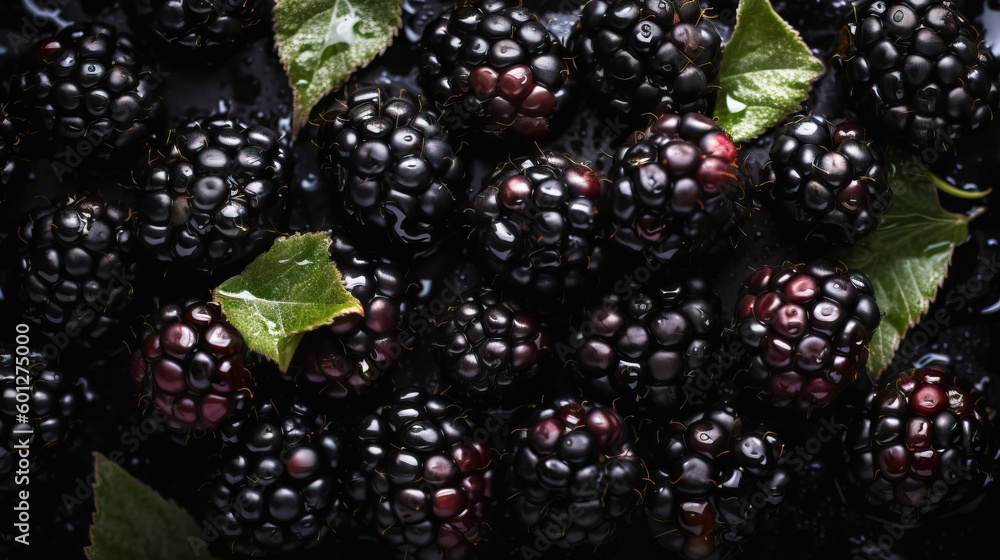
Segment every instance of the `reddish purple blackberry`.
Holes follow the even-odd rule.
[[[507,0],[465,0],[450,13],[444,15],[425,29],[423,43],[427,46],[420,62],[420,77],[428,95],[443,114],[446,123],[453,129],[477,130],[496,135],[508,134],[527,139],[538,139],[548,132],[567,78],[568,70],[558,41],[532,11]]]
[[[581,71],[583,84],[592,89],[612,110],[635,117],[647,113],[657,114],[697,112],[710,115],[714,105],[722,61],[722,37],[699,3],[686,0],[670,0],[654,2],[640,2],[633,0],[593,0],[585,6],[570,43],[576,65]]]
[[[349,476],[348,495],[361,509],[362,518],[373,526],[382,541],[393,547],[400,558],[465,558],[472,555],[472,547],[483,538],[487,528],[486,511],[492,495],[492,455],[490,450],[473,438],[476,426],[462,413],[440,397],[429,395],[417,390],[403,390],[395,393],[387,404],[361,420],[354,443],[359,455]]]
[[[174,263],[200,271],[249,261],[267,249],[283,224],[285,209],[285,152],[278,133],[266,127],[218,116],[200,120],[188,121],[170,133],[168,142],[150,154],[150,162],[138,181],[141,192],[138,231],[142,246],[151,257],[165,263]]]
[[[906,525],[916,524],[923,515],[939,511],[947,512],[981,496],[997,463],[997,440],[986,414],[976,406],[973,396],[949,380],[947,370],[930,367],[910,370],[880,384],[870,392],[863,408],[855,416],[846,436],[848,470],[846,476],[852,497],[857,497],[869,510],[894,514]]]
[[[248,379],[243,367],[244,341],[240,332],[223,318],[219,303],[193,300],[178,304],[172,304],[161,307],[146,327],[133,356],[130,372],[143,400],[165,418],[167,426],[178,431],[216,428],[234,413],[246,410],[252,397],[248,387]]]
[[[608,406],[566,399],[535,409],[524,427],[511,433],[507,451],[513,455],[507,478],[510,494],[508,502],[515,520],[529,526],[536,537],[560,548],[597,546],[613,541],[638,505],[643,476],[642,468],[633,446],[633,435],[619,414]]]
[[[265,18],[259,0],[138,0],[122,4],[136,24],[147,31],[160,44],[191,56],[187,60],[198,59],[222,50],[229,50],[241,39],[245,38],[255,30],[262,28],[261,23]]]
[[[779,128],[770,152],[771,160],[763,171],[767,192],[782,213],[792,219],[813,238],[848,247],[876,230],[879,217],[892,207],[893,194],[889,187],[888,172],[882,150],[858,123],[845,121],[835,124],[820,116],[795,116],[791,122]]]
[[[464,167],[449,142],[447,131],[439,124],[439,115],[430,110],[421,110],[418,102],[405,92],[395,96],[378,87],[364,87],[349,94],[346,105],[342,104],[321,113],[318,142],[320,165],[336,190],[336,205],[350,230],[363,232],[370,245],[384,252],[386,245],[410,256],[428,251],[449,232],[454,220],[455,196],[463,190]]]
[[[561,296],[565,292],[579,292],[594,284],[603,256],[602,242],[607,200],[606,191],[599,176],[587,165],[575,163],[565,156],[549,153],[541,156],[524,158],[502,165],[488,180],[473,202],[475,228],[470,238],[479,254],[481,266],[487,271],[497,275],[509,286],[522,292],[546,296]]]
[[[741,173],[736,164],[737,150],[729,136],[711,118],[695,113],[680,115],[669,113],[662,116],[644,133],[636,134],[632,141],[615,152],[612,174],[611,219],[614,225],[612,239],[628,251],[645,253],[647,257],[667,262],[714,251],[731,244],[730,235],[736,227],[739,209],[737,200],[742,198]]]
[[[924,149],[947,153],[959,138],[968,133],[982,129],[991,123],[1000,104],[997,80],[1000,70],[991,52],[972,23],[958,10],[955,2],[944,0],[855,0],[838,38],[835,59],[846,73],[845,87],[863,115],[865,125],[920,150]]]
[[[765,516],[782,502],[791,477],[781,464],[783,444],[767,426],[753,427],[727,401],[723,400],[702,409],[681,421],[673,421],[658,433],[649,466],[650,487],[646,491],[644,504],[652,532],[662,546],[688,560],[717,559],[737,550],[739,546],[761,530]]]
[[[792,406],[806,411],[827,405],[864,369],[868,358],[868,346],[881,318],[870,280],[859,270],[840,271],[828,262],[817,261],[801,265],[763,266],[751,276],[738,301],[734,329],[735,339],[744,346],[741,362],[747,385],[760,388],[768,401],[777,406]]]
[[[570,354],[563,356],[571,370],[587,389],[603,399],[612,400],[617,408],[625,410],[648,406],[669,411],[678,409],[687,399],[685,384],[700,375],[708,375],[705,371],[720,346],[722,327],[719,298],[703,278],[690,278],[686,280],[672,279],[657,280],[642,286],[634,282],[620,282],[587,311],[585,319],[574,324],[569,341]]]

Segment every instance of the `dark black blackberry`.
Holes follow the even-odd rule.
[[[888,172],[882,150],[858,123],[847,121],[834,124],[819,115],[793,117],[791,122],[779,128],[770,152],[770,161],[763,172],[767,193],[776,203],[779,210],[806,230],[809,237],[848,247],[876,230],[879,217],[892,207],[893,194],[889,187]]]
[[[565,399],[535,409],[524,426],[511,432],[508,450],[512,457],[507,479],[510,495],[508,502],[515,519],[530,527],[536,538],[559,548],[597,546],[614,540],[639,503],[643,474],[639,458],[633,447],[633,433],[616,411],[607,406]]]
[[[395,393],[386,405],[360,421],[355,442],[359,455],[350,475],[348,486],[350,499],[359,506],[362,518],[371,524],[382,540],[392,546],[398,558],[434,558],[453,559],[470,557],[473,546],[483,538],[487,528],[486,509],[492,494],[491,486],[493,477],[491,451],[472,437],[476,427],[461,411],[443,399],[417,390],[403,390]]]
[[[192,55],[188,60],[211,56],[220,50],[230,50],[239,40],[247,37],[256,30],[262,29],[263,11],[258,0],[136,0],[122,4],[138,26],[148,31],[156,41],[167,47],[176,49],[182,53]]]
[[[485,271],[498,275],[505,284],[521,292],[544,296],[561,296],[565,292],[579,292],[594,284],[604,253],[602,245],[607,192],[596,173],[586,165],[573,162],[566,156],[549,153],[536,157],[528,157],[504,164],[495,171],[473,202],[474,231],[470,237]]]
[[[585,6],[570,43],[575,63],[582,73],[581,82],[592,89],[595,94],[614,111],[635,117],[647,113],[655,114],[696,112],[710,114],[714,106],[722,60],[722,39],[711,19],[699,3],[686,0],[643,2],[632,0],[593,0]]]
[[[237,120],[217,116],[186,122],[170,133],[168,142],[150,154],[150,162],[140,176],[141,199],[138,218],[139,239],[146,253],[161,262],[174,263],[201,271],[249,261],[267,249],[283,225],[287,185],[285,176],[286,154],[278,133],[264,126],[246,124]]]
[[[744,383],[760,388],[767,401],[777,406],[793,406],[805,411],[827,405],[864,370],[868,357],[868,346],[881,317],[869,279],[859,270],[838,270],[830,263],[818,261],[801,265],[785,264],[779,267],[762,266],[749,279],[738,300],[734,328],[734,339],[742,344],[740,364],[745,370]]]
[[[557,108],[557,100],[563,96],[568,70],[558,41],[532,11],[507,0],[465,0],[462,4],[427,27],[423,39],[426,49],[420,61],[420,77],[427,93],[444,115],[445,122],[453,129],[478,130],[497,135],[509,133],[520,138],[538,139],[547,133]]]
[[[342,499],[343,483],[341,472],[344,450],[343,438],[324,417],[295,402],[281,409],[267,402],[259,407],[255,414],[223,427],[220,432],[226,446],[222,454],[222,465],[206,490],[212,508],[206,524],[210,533],[208,539],[218,552],[246,556],[261,556],[281,552],[289,553],[317,547],[329,534],[350,525],[350,513]]]
[[[321,113],[318,141],[320,166],[336,190],[335,208],[344,216],[347,227],[369,241],[369,245],[385,252],[386,245],[412,257],[431,250],[446,235],[453,224],[456,196],[462,192],[463,166],[453,149],[436,113],[430,110],[421,110],[419,103],[405,92],[395,96],[378,87],[364,87],[349,94],[346,105],[341,104]]]
[[[846,72],[845,86],[863,115],[864,123],[870,130],[879,131],[919,150],[927,149],[947,153],[961,136],[988,127],[1000,105],[997,78],[1000,71],[991,52],[977,30],[958,9],[955,2],[944,0],[855,0],[838,38],[835,59]]]
[[[662,116],[644,133],[638,134],[615,153],[612,174],[612,202],[613,240],[629,251],[646,253],[647,257],[667,262],[714,251],[732,243],[730,237],[741,215],[737,200],[742,198],[742,174],[736,164],[737,150],[727,133],[708,117],[695,113],[680,115],[669,113]]]
[[[20,122],[11,114],[14,112],[9,109],[7,104],[0,103],[0,185],[6,184],[10,178],[14,170],[15,158],[20,142]]]

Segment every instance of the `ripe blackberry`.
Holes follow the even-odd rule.
[[[834,124],[819,116],[797,116],[778,129],[770,153],[771,160],[764,170],[763,177],[768,185],[768,193],[781,211],[808,232],[808,236],[843,246],[851,246],[859,239],[875,231],[879,217],[892,207],[894,193],[889,189],[888,172],[882,150],[858,123],[847,121]]]
[[[131,374],[142,400],[165,418],[166,425],[173,430],[180,431],[216,428],[234,413],[246,410],[252,397],[243,365],[244,343],[241,333],[223,318],[220,304],[209,301],[192,300],[177,304],[164,305],[146,325],[132,359]]]
[[[348,495],[361,509],[362,518],[373,525],[382,540],[392,546],[399,558],[464,558],[471,555],[473,546],[483,537],[486,530],[486,508],[492,496],[491,451],[472,438],[476,426],[442,398],[414,390],[402,390],[395,393],[386,405],[361,420],[355,442],[359,455],[349,476]]]
[[[550,153],[537,157],[523,158],[501,166],[488,180],[473,202],[475,226],[472,237],[483,270],[498,275],[508,285],[522,292],[548,296],[580,291],[594,284],[604,252],[602,248],[606,193],[598,175],[586,165],[572,162],[568,157]]]
[[[168,142],[150,154],[150,162],[141,175],[139,186],[141,190],[138,230],[142,247],[154,258],[165,263],[176,263],[201,271],[249,261],[267,249],[284,221],[286,184],[285,173],[286,155],[278,133],[264,126],[252,125],[220,116],[188,121],[170,133]]]
[[[384,252],[386,243],[400,252],[419,255],[429,250],[449,232],[455,209],[455,195],[462,192],[463,166],[449,142],[447,132],[439,122],[439,116],[431,110],[421,110],[418,102],[406,93],[395,96],[378,87],[364,87],[350,94],[345,105],[337,106],[321,113],[318,142],[320,166],[336,189],[337,197],[336,205],[342,212],[349,229],[362,232],[371,245]]]
[[[134,239],[129,218],[131,210],[122,204],[69,196],[56,201],[53,205],[28,212],[23,219],[19,231],[17,272],[20,278],[25,320],[32,323],[60,349],[70,344],[88,346],[109,338],[109,333],[127,316],[132,299],[132,281],[137,275]]]
[[[15,163],[14,159],[20,142],[20,123],[12,116],[12,112],[9,108],[7,104],[0,103],[0,185],[6,184],[13,172]]]
[[[451,128],[479,130],[495,135],[511,134],[526,139],[538,139],[547,133],[557,108],[557,100],[563,96],[568,72],[558,41],[531,10],[504,0],[466,0],[426,28],[423,41],[427,46],[420,62],[420,78],[429,97],[433,100]]]
[[[565,356],[570,369],[587,389],[604,399],[614,399],[615,407],[629,409],[647,405],[669,411],[677,410],[688,399],[685,384],[700,375],[708,375],[705,371],[720,346],[722,327],[719,299],[705,279],[694,277],[685,280],[668,279],[651,282],[644,286],[634,282],[619,282],[586,312],[585,319],[574,324],[568,343],[573,352]]]
[[[649,466],[651,485],[645,494],[644,504],[653,534],[661,545],[687,559],[722,558],[760,531],[764,517],[781,503],[791,477],[780,463],[784,445],[767,426],[754,427],[724,398],[681,421],[673,421],[658,433]]]
[[[125,9],[139,26],[149,32],[155,40],[166,46],[191,55],[195,59],[209,55],[216,51],[234,46],[239,40],[246,37],[256,29],[261,28],[260,23],[264,20],[259,0],[139,0],[124,3]]]
[[[540,360],[548,353],[550,346],[547,328],[520,303],[512,299],[505,299],[496,291],[485,287],[473,292],[467,293],[437,321],[435,346],[446,374],[461,392],[479,399],[496,400],[524,386],[524,381],[538,373]]]
[[[883,0],[855,0],[838,38],[835,58],[846,73],[845,87],[863,115],[865,124],[919,150],[949,151],[961,136],[989,125],[1000,104],[997,80],[1000,71],[991,52],[975,28],[950,0],[900,0],[890,3]]]
[[[53,138],[60,144],[71,148],[80,156],[107,157],[120,151],[128,154],[143,147],[150,133],[150,120],[156,111],[159,101],[156,91],[162,79],[143,62],[135,47],[131,36],[117,31],[114,27],[99,23],[80,23],[64,28],[58,34],[40,40],[22,60],[21,72],[14,80],[14,93],[18,99],[19,116],[27,123],[26,134],[41,133],[41,138]]]
[[[792,406],[804,410],[826,406],[864,369],[868,358],[868,346],[881,318],[869,278],[857,270],[841,271],[823,260],[801,265],[764,266],[755,272],[744,287],[737,304],[734,331],[735,339],[745,347],[740,366],[746,369],[745,381],[747,385],[760,388],[774,406]]]
[[[647,257],[667,262],[713,251],[730,244],[729,236],[736,226],[739,211],[737,199],[741,197],[741,173],[736,164],[737,150],[729,136],[711,118],[695,113],[680,115],[669,113],[662,116],[644,133],[635,135],[634,139],[615,153],[612,174],[611,218],[614,228],[612,239],[625,250],[645,253]]]
[[[637,454],[633,448],[632,433],[618,413],[608,406],[565,399],[535,409],[524,427],[511,433],[508,449],[513,459],[508,471],[509,502],[514,519],[531,527],[536,536],[560,548],[604,545],[615,538],[638,504],[643,473]]]
[[[889,511],[908,525],[916,524],[922,514],[952,510],[981,495],[997,462],[997,439],[984,412],[976,407],[973,396],[949,380],[947,371],[933,366],[904,372],[874,388],[850,425],[846,438],[848,468],[846,475],[852,496],[880,512]]]
[[[593,0],[585,6],[570,43],[576,65],[581,71],[583,84],[590,87],[612,110],[635,117],[645,113],[657,114],[697,112],[710,115],[714,105],[722,61],[722,37],[699,3],[685,0],[671,0],[656,2],[639,2],[635,0]]]
[[[212,509],[207,525],[218,551],[246,556],[262,556],[280,552],[289,553],[317,547],[330,533],[349,525],[349,512],[343,501],[342,465],[344,450],[343,438],[323,416],[298,403],[292,403],[279,408],[268,402],[258,407],[257,413],[223,426],[220,432],[226,446],[222,453],[222,464],[206,491]]]

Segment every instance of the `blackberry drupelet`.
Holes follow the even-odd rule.
[[[738,202],[742,197],[742,174],[737,165],[737,150],[730,137],[712,119],[697,113],[681,115],[669,113],[659,117],[645,133],[636,134],[632,141],[616,150],[612,171],[611,219],[613,223],[613,241],[628,251],[645,253],[648,258],[667,262],[715,251],[731,244],[730,236],[743,214]]]
[[[347,228],[370,240],[369,244],[384,252],[387,246],[402,254],[418,257],[435,248],[437,243],[451,231],[456,207],[455,197],[463,191],[464,167],[449,142],[447,131],[439,122],[439,115],[431,110],[421,110],[418,101],[404,92],[394,96],[384,89],[372,86],[358,89],[349,95],[346,103],[321,112],[318,142],[320,166],[336,190],[336,205],[343,217]]]
[[[21,123],[11,114],[13,113],[7,104],[0,103],[0,185],[6,184],[10,178],[13,172],[15,163],[15,158],[20,142],[20,131]]]
[[[619,414],[609,406],[564,399],[534,409],[524,428],[513,430],[507,448],[513,459],[508,470],[509,503],[514,519],[530,527],[535,536],[560,548],[597,546],[614,540],[639,503],[643,472],[637,453],[633,448],[633,435]]]
[[[634,0],[593,0],[585,6],[570,43],[575,63],[581,72],[583,84],[591,88],[600,100],[614,111],[634,117],[647,113],[656,114],[697,112],[710,115],[714,106],[722,60],[722,37],[699,3],[686,0],[670,0],[655,2],[641,2]]]
[[[881,318],[870,280],[859,270],[842,271],[823,260],[800,265],[785,264],[779,267],[764,266],[757,270],[743,288],[737,304],[734,327],[734,339],[744,346],[740,366],[745,369],[744,384],[761,390],[767,401],[778,407],[791,406],[806,411],[827,405],[864,370],[868,357],[868,346]]]
[[[997,81],[999,69],[991,52],[975,28],[958,9],[955,3],[947,0],[855,0],[838,38],[835,59],[846,73],[845,87],[864,118],[864,124],[918,150],[930,150],[945,153],[965,134],[985,128],[991,123],[1000,103]]]
[[[286,154],[278,133],[264,126],[252,125],[220,116],[188,121],[170,133],[168,142],[150,153],[150,162],[140,176],[141,197],[138,228],[139,238],[145,251],[157,260],[204,272],[229,265],[244,264],[266,250],[283,226],[285,212],[286,170]]]
[[[259,0],[139,0],[124,3],[124,7],[137,24],[149,32],[156,41],[169,48],[176,48],[179,52],[193,55],[195,59],[214,54],[212,51],[233,47],[239,41],[262,27],[263,15]]]
[[[354,443],[359,454],[349,476],[348,493],[351,500],[360,507],[362,518],[373,526],[382,541],[393,547],[399,558],[465,558],[472,555],[472,547],[483,538],[487,528],[486,510],[492,497],[492,452],[472,437],[476,427],[467,417],[442,398],[414,390],[402,390],[396,392],[386,405],[361,420]]]
[[[499,276],[506,285],[523,293],[545,296],[562,296],[565,292],[578,293],[594,284],[602,262],[607,193],[598,175],[587,165],[575,163],[565,156],[549,153],[504,164],[493,174],[473,201],[474,231],[470,237],[485,271]]]
[[[420,61],[420,77],[426,92],[442,113],[448,126],[456,130],[478,130],[495,135],[511,135],[526,139],[538,139],[548,132],[560,98],[564,96],[568,71],[559,42],[531,10],[506,0],[465,0],[450,13],[443,16],[427,27],[423,39],[426,49]]]

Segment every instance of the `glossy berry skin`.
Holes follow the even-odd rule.
[[[642,285],[635,282],[618,282],[587,311],[583,320],[574,323],[568,343],[572,353],[565,356],[569,368],[586,388],[600,398],[614,401],[617,409],[630,411],[647,407],[665,411],[675,411],[689,399],[684,384],[700,375],[707,375],[705,369],[713,360],[720,346],[723,326],[719,298],[703,278],[693,277],[686,279],[661,279]]]
[[[0,103],[0,185],[6,184],[13,172],[15,164],[15,155],[17,152],[20,141],[20,127],[22,124],[12,116],[12,112],[8,107],[8,105]]]
[[[230,47],[253,31],[262,27],[263,15],[259,0],[139,0],[124,3],[124,7],[137,23],[149,32],[155,40],[163,45],[196,56],[204,56],[223,47]]]
[[[894,2],[878,0],[855,0],[838,38],[835,58],[846,74],[845,86],[862,115],[865,125],[916,149],[947,153],[963,135],[986,128],[992,121],[1000,103],[997,80],[1000,70],[991,52],[973,25],[958,9],[955,2],[943,0],[901,0]]]
[[[658,433],[648,466],[651,485],[645,494],[644,506],[652,533],[661,545],[687,560],[716,559],[724,557],[761,530],[766,515],[778,507],[783,500],[791,476],[781,464],[783,444],[768,426],[753,427],[728,401],[721,400],[694,413],[680,421],[673,421]]]
[[[851,495],[871,513],[888,514],[907,525],[918,523],[923,515],[946,513],[980,496],[997,462],[997,438],[984,411],[977,406],[974,396],[958,386],[944,369],[929,367],[904,372],[878,385],[870,392],[864,405],[854,416],[846,436],[847,469],[845,478]]]
[[[804,116],[799,115],[778,129],[770,153],[771,160],[763,172],[768,194],[782,214],[792,219],[809,238],[847,247],[876,230],[879,217],[892,207],[893,194],[889,187],[888,171],[882,149],[869,136],[860,124],[848,121],[833,124],[823,117],[814,115]]]
[[[174,263],[183,268],[201,271],[247,262],[268,248],[284,222],[286,182],[285,175],[286,156],[278,133],[268,128],[219,116],[185,122],[170,133],[168,142],[150,154],[150,162],[140,176],[139,239],[146,254],[162,263]]]
[[[510,136],[526,139],[538,139],[549,131],[559,100],[563,95],[568,71],[558,40],[552,36],[534,12],[509,0],[465,0],[449,14],[445,14],[426,28],[423,39],[426,49],[420,61],[420,78],[427,94],[441,111],[448,126],[456,130],[480,130],[488,134]]]
[[[522,428],[516,429],[510,435],[507,448],[512,458],[507,474],[508,503],[515,520],[529,527],[536,538],[544,539],[559,548],[590,548],[614,541],[638,505],[643,473],[631,430],[616,411],[608,406],[569,399],[563,399],[534,409]]]
[[[484,270],[498,276],[504,284],[517,291],[545,296],[578,293],[594,284],[603,259],[604,223],[608,198],[607,189],[597,174],[586,165],[575,163],[565,156],[549,153],[541,156],[518,159],[497,169],[473,201],[474,229],[470,237]]]
[[[472,557],[473,547],[484,536],[487,529],[486,511],[493,494],[492,452],[472,437],[476,426],[452,404],[440,397],[413,390],[399,390],[373,414],[361,418],[353,443],[359,454],[349,473],[348,496],[359,507],[361,518],[371,525],[381,541],[392,547],[398,558],[431,558],[456,559]]]
[[[590,88],[611,110],[634,117],[647,113],[657,114],[697,112],[710,115],[714,105],[722,61],[722,37],[699,3],[682,0],[669,0],[657,2],[641,2],[634,0],[591,0],[584,8],[579,22],[572,36],[570,45],[583,85]]]
[[[257,413],[225,426],[219,431],[225,446],[220,467],[206,490],[210,507],[207,525],[219,553],[256,557],[282,553],[293,553],[317,547],[332,533],[347,528],[350,514],[343,499],[343,462],[345,453],[343,436],[324,417],[299,403],[280,403],[280,410],[269,402],[257,407]]]
[[[238,330],[223,318],[221,307],[217,302],[189,301],[162,306],[148,324],[132,357],[131,374],[140,395],[140,399],[165,418],[166,425],[176,431],[181,431],[216,428],[234,413],[246,411],[252,396],[243,364],[245,350],[243,337]]]
[[[440,116],[433,110],[423,109],[413,97],[404,92],[397,96],[384,89],[372,86],[360,88],[349,95],[346,104],[339,104],[321,113],[318,141],[320,166],[335,190],[335,206],[344,220],[343,225],[351,232],[363,232],[358,237],[368,240],[368,244],[383,253],[387,249],[412,258],[430,252],[452,227],[456,207],[455,196],[463,190],[464,166],[450,144],[446,129],[439,122]]]
[[[778,407],[791,406],[805,411],[827,405],[864,370],[868,357],[868,346],[881,318],[870,280],[859,270],[842,271],[822,260],[801,265],[763,266],[755,272],[744,287],[738,300],[733,337],[746,348],[740,363],[745,370],[744,382],[749,386],[759,388],[767,401]]]
[[[616,151],[612,171],[611,207],[612,239],[624,250],[645,254],[649,259],[667,262],[705,254],[730,245],[730,237],[741,214],[737,201],[742,198],[741,183],[742,175],[736,164],[737,150],[730,137],[710,118],[697,113],[681,115],[668,113],[657,119],[645,133],[636,134],[631,141]]]

